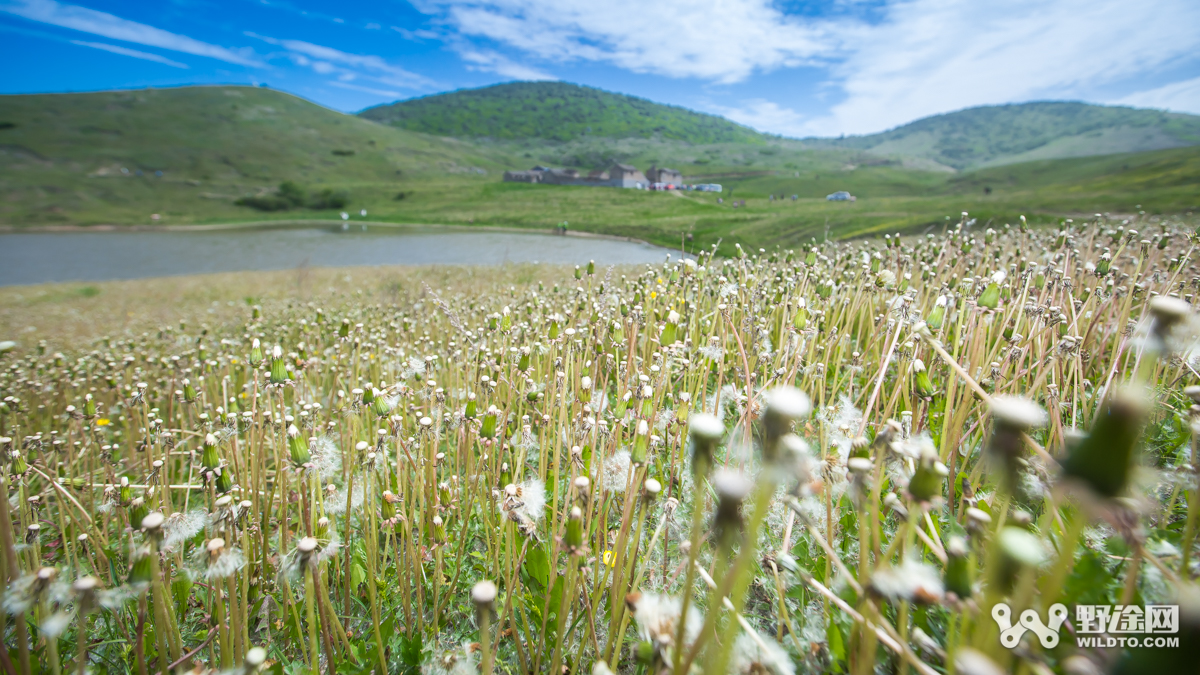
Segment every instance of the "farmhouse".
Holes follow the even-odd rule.
[[[681,186],[683,182],[682,174],[676,170],[668,168],[659,168],[653,165],[646,172],[647,179],[652,183],[657,183]]]
[[[548,184],[630,188],[645,189],[650,182],[645,175],[635,167],[627,164],[615,163],[608,169],[592,171],[585,176],[575,169],[562,169],[537,166],[527,171],[506,171],[502,179],[507,182],[544,183]]]

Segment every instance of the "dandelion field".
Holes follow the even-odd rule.
[[[1055,228],[977,227],[965,216],[944,235],[824,243],[797,251],[746,251],[636,268],[424,271],[369,291],[318,269],[311,284],[331,291],[274,293],[205,313],[203,301],[143,317],[144,331],[100,317],[38,344],[0,344],[1,570],[4,580],[0,669],[10,673],[627,673],[636,675],[846,673],[1194,673],[1200,660],[1200,566],[1195,559],[1200,503],[1193,425],[1200,422],[1200,317],[1194,313],[1196,234],[1164,219],[1069,221]],[[1178,605],[1176,648],[1080,647],[1077,606]],[[993,609],[1003,602],[1015,618],[1069,608],[1052,641],[1032,631],[1008,645]],[[19,313],[3,310],[7,331],[38,310],[34,303]]]

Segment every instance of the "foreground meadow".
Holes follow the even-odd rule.
[[[310,271],[0,290],[0,339],[20,339],[0,346],[1,568],[4,578],[1,666],[8,673],[278,672],[758,674],[1194,672],[1200,652],[1200,567],[1194,557],[1200,503],[1191,429],[1200,419],[1200,317],[1193,312],[1195,235],[1163,220],[1069,222],[1049,230],[977,226],[965,216],[946,236],[826,244],[797,251],[747,251],[631,269],[553,268]],[[1176,646],[1121,648],[1090,637],[1177,637]]]

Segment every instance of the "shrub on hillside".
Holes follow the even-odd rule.
[[[349,202],[348,193],[327,188],[309,195],[302,186],[290,181],[285,181],[278,186],[277,192],[243,197],[237,200],[234,204],[251,207],[261,211],[282,211],[305,206],[315,210],[344,208]]]
[[[320,210],[321,209],[340,209],[345,207],[349,201],[349,197],[346,192],[330,188],[326,188],[313,194],[309,204],[309,208]]]

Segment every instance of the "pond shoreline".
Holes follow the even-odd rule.
[[[64,282],[149,278],[224,272],[276,270],[299,268],[368,266],[486,266],[529,263],[582,265],[593,259],[599,265],[651,263],[687,254],[630,238],[568,232],[566,236],[550,231],[506,228],[405,226],[367,221],[338,221],[274,221],[264,224],[242,224],[230,226],[126,228],[66,228],[36,231],[0,232],[0,286]]]
[[[414,232],[494,232],[548,235],[613,240],[654,246],[669,251],[675,251],[639,238],[583,231],[568,230],[565,234],[554,228],[541,228],[487,225],[434,224],[426,223],[399,223],[386,221],[309,219],[289,219],[206,224],[156,225],[138,224],[134,225],[99,224],[95,225],[36,225],[26,226],[0,225],[0,234],[71,233],[111,232],[118,233],[145,232],[167,233],[174,232],[191,232],[258,231],[291,229],[338,228],[344,223],[350,225],[353,232],[356,225]]]

